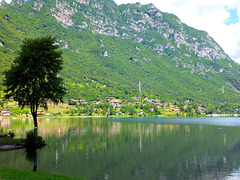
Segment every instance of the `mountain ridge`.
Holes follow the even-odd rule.
[[[120,97],[138,95],[138,82],[142,80],[143,88],[143,95],[159,96],[165,99],[175,99],[193,98],[205,102],[222,102],[229,101],[236,102],[239,98],[239,65],[233,61],[215,41],[205,32],[194,29],[181,22],[177,16],[162,12],[156,8],[153,4],[143,5],[139,3],[123,5],[118,5],[110,0],[59,0],[55,1],[33,0],[28,1],[18,0],[13,0],[10,5],[2,2],[1,7],[1,23],[6,25],[5,30],[0,31],[1,39],[0,52],[6,65],[3,69],[5,69],[14,57],[17,47],[11,43],[12,39],[19,39],[18,43],[26,37],[34,37],[49,34],[57,37],[57,42],[62,49],[65,61],[65,68],[62,73],[70,92],[66,97],[71,98],[87,98],[98,99],[108,95]],[[16,30],[15,38],[6,35],[8,26]],[[221,92],[222,86],[225,86],[225,95]]]

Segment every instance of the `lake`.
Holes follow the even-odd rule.
[[[36,154],[31,154],[24,149],[8,151],[0,151],[0,166],[33,171],[34,165],[34,159],[37,163],[37,171],[85,179],[113,180],[134,179],[139,180],[164,179],[230,179],[236,179],[240,178],[240,118],[214,118],[210,117],[198,118],[159,118],[67,118],[39,119],[39,133],[49,145],[41,149],[37,150]],[[1,131],[5,131],[13,130],[18,137],[25,137],[26,132],[33,128],[33,121],[28,119],[16,120],[0,119]]]

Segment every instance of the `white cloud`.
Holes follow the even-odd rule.
[[[5,0],[5,2],[9,3],[13,0]],[[1,0],[0,0],[1,3],[3,1]]]
[[[181,20],[183,22],[190,26],[195,28],[201,30],[207,31],[220,45],[231,58],[236,61],[240,62],[240,22],[234,24],[228,25],[224,24],[225,20],[229,18],[230,14],[226,9],[237,9],[238,16],[240,17],[240,0],[200,0],[202,1],[196,0],[139,0],[114,0],[118,4],[134,3],[139,2],[142,4],[146,4],[153,3],[159,10],[177,15]]]

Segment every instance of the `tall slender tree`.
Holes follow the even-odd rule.
[[[63,97],[65,94],[65,90],[63,86],[63,79],[57,76],[59,72],[62,68],[63,64],[62,53],[58,50],[59,46],[55,44],[55,39],[50,36],[40,38],[32,39],[28,39],[24,40],[23,44],[20,51],[14,61],[10,69],[5,72],[5,79],[4,84],[6,88],[5,92],[8,93],[4,96],[7,98],[13,97],[18,102],[20,107],[22,108],[27,105],[30,106],[32,116],[34,120],[34,128],[36,134],[37,132],[37,111],[39,107],[43,107],[47,110],[47,101],[50,100],[56,103],[63,99]]]

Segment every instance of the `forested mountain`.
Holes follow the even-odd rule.
[[[122,99],[138,95],[157,97],[164,100],[177,100],[192,99],[201,103],[235,103],[240,99],[239,93],[240,87],[239,83],[240,71],[240,66],[232,60],[216,42],[205,32],[194,29],[181,22],[175,15],[162,12],[152,4],[145,5],[137,4],[117,5],[114,1],[108,0],[13,0],[10,5],[1,1],[0,8],[0,64],[1,82],[3,78],[3,71],[8,68],[16,55],[24,38],[52,35],[57,38],[57,43],[63,52],[64,68],[61,75],[65,80],[68,91],[66,98],[78,98],[96,100],[108,96],[114,96]],[[141,84],[141,94],[139,90],[139,80]]]

